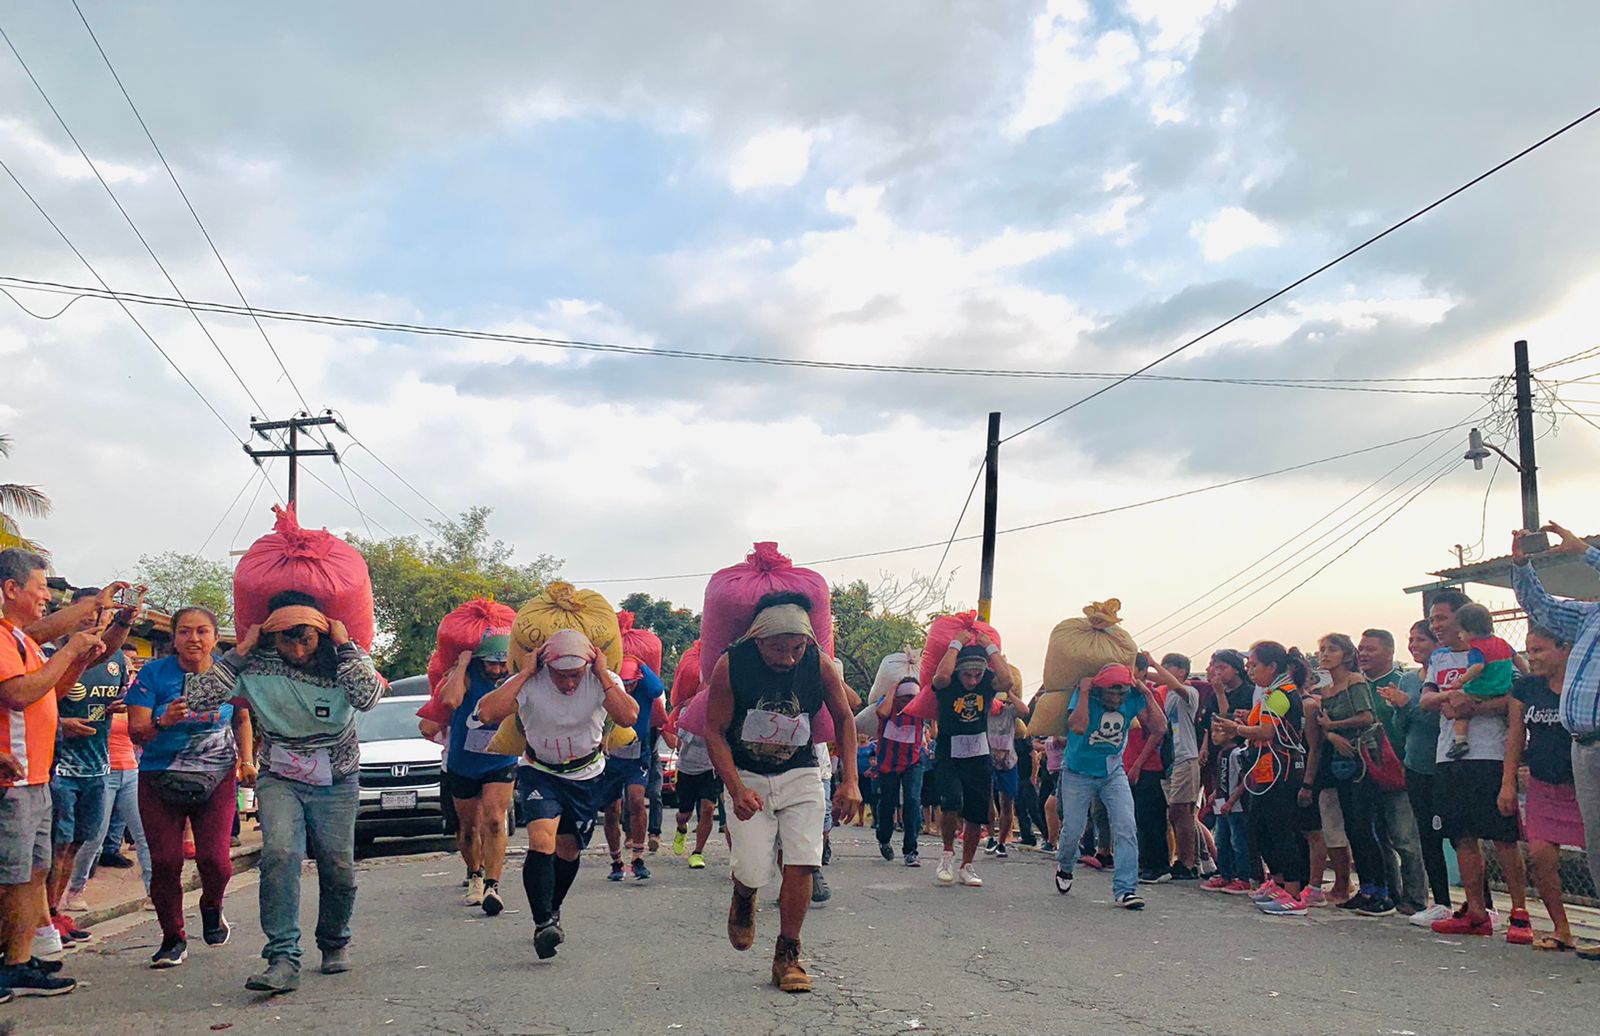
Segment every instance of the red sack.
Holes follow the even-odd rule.
[[[235,626],[241,633],[265,621],[269,613],[268,600],[279,591],[296,590],[312,595],[329,618],[343,622],[351,638],[364,649],[370,650],[375,632],[374,606],[369,572],[363,556],[353,547],[324,529],[312,531],[300,528],[293,508],[273,507],[278,517],[272,532],[256,540],[239,561],[234,572]]]
[[[619,626],[622,636],[624,655],[634,657],[650,668],[659,678],[662,673],[663,646],[660,638],[650,630],[635,626],[635,614],[629,611],[619,610],[617,614]]]
[[[746,632],[755,616],[756,604],[766,593],[792,591],[804,594],[812,603],[810,619],[819,646],[828,658],[833,656],[833,636],[830,590],[826,579],[814,571],[795,567],[774,542],[757,542],[744,562],[718,571],[710,580],[705,593],[702,626],[701,680],[708,685],[711,673],[724,651]]]
[[[684,706],[702,690],[705,685],[702,681],[700,669],[701,649],[701,642],[697,639],[682,655],[679,660],[669,695],[671,708],[676,711]]]
[[[964,631],[986,634],[998,648],[1001,643],[1000,635],[990,624],[978,619],[975,611],[939,616],[932,621],[922,654],[920,669],[920,691],[905,708],[903,714],[927,721],[936,721],[938,713],[937,701],[931,682],[941,659],[947,653],[950,642]]]

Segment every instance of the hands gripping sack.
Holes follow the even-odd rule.
[[[558,580],[522,606],[512,623],[509,659],[514,670],[535,665],[538,651],[549,637],[559,630],[571,629],[582,632],[605,657],[607,667],[613,672],[620,670],[623,654],[622,638],[615,610],[600,593],[579,588]],[[522,755],[526,749],[526,741],[516,713],[505,719],[487,749],[490,753]]]
[[[429,660],[427,669],[431,698],[417,713],[419,717],[441,723],[449,722],[451,711],[440,704],[439,695],[444,680],[463,652],[477,651],[486,635],[508,635],[517,613],[507,605],[484,598],[474,598],[453,609],[440,622],[436,637],[436,648]]]
[[[937,720],[938,712],[937,699],[932,686],[932,679],[951,642],[963,632],[986,635],[998,648],[1001,644],[1001,637],[992,625],[977,618],[976,611],[942,615],[930,624],[928,637],[922,652],[919,671],[920,690],[915,699],[904,709],[904,714],[927,721]]]

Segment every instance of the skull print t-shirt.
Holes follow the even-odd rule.
[[[1103,705],[1098,695],[1091,696],[1088,706],[1088,728],[1082,735],[1069,731],[1063,767],[1069,772],[1091,777],[1107,777],[1123,771],[1123,751],[1131,721],[1145,709],[1146,700],[1142,692],[1130,689],[1118,709],[1110,710]],[[1077,706],[1079,691],[1074,691],[1069,702],[1069,712]]]

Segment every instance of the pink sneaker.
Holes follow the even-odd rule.
[[[1320,888],[1308,887],[1302,892],[1301,901],[1302,905],[1308,908],[1322,908],[1330,906],[1330,902],[1327,896]]]
[[[1249,895],[1252,890],[1249,882],[1243,879],[1233,879],[1222,891],[1227,894],[1234,895]]]
[[[1275,899],[1278,895],[1283,894],[1283,890],[1272,880],[1268,879],[1258,886],[1251,895],[1252,901],[1258,903],[1270,902]]]
[[[1230,883],[1227,879],[1217,875],[1203,881],[1200,886],[1201,890],[1216,892],[1224,891]]]
[[[1269,916],[1303,916],[1307,913],[1307,909],[1300,899],[1289,894],[1285,891],[1280,891],[1279,895],[1273,899],[1264,903],[1258,902],[1256,907]]]

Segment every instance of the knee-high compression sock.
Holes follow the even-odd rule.
[[[523,885],[528,898],[531,912],[537,925],[545,925],[550,919],[553,911],[552,898],[555,883],[554,868],[554,855],[529,851],[526,857],[523,869]]]
[[[569,861],[556,857],[553,862],[554,884],[554,893],[552,901],[552,908],[558,912],[569,890],[574,882],[580,866],[580,860],[576,859]]]

